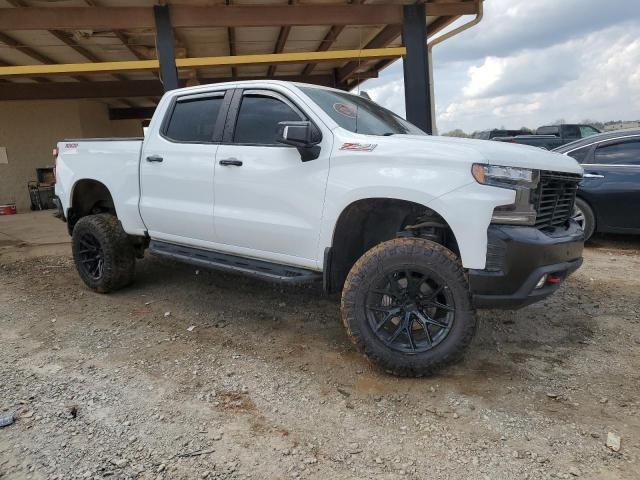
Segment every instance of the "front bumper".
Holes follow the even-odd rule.
[[[486,266],[484,270],[469,270],[469,283],[474,305],[479,308],[496,308],[517,309],[545,298],[557,290],[567,277],[581,266],[584,238],[582,230],[572,221],[568,228],[558,229],[552,233],[546,233],[532,227],[497,225],[491,225],[488,230],[488,246]],[[554,283],[546,282],[539,288],[535,288],[545,273],[553,277]]]

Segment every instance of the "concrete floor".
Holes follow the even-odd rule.
[[[0,216],[0,264],[13,260],[29,258],[36,256],[62,254],[70,251],[70,237],[67,232],[66,224],[53,216],[54,210],[47,210],[16,215]]]

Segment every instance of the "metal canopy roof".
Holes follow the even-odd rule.
[[[359,50],[401,47],[402,5],[417,3],[410,0],[174,0],[164,3],[169,5],[180,79],[189,84],[205,83],[244,78],[280,78],[349,88],[368,78],[376,77],[379,71],[401,55],[401,50],[368,51],[374,57],[365,57]],[[162,92],[156,65],[139,62],[157,59],[153,6],[159,3],[153,0],[58,0],[54,1],[22,0],[0,0],[0,100],[59,98],[104,98],[112,106],[152,106]],[[426,0],[427,30],[430,37],[463,15],[478,13],[478,0]],[[92,72],[90,68],[71,67],[56,75],[53,67],[24,68],[13,74],[2,67],[97,63],[124,62],[136,63],[114,65],[112,70]],[[224,64],[224,57],[234,56],[231,64]],[[308,59],[310,52],[320,52],[315,59]]]

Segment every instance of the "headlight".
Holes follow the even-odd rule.
[[[538,172],[530,169],[504,166],[499,166],[483,164],[473,164],[472,169],[472,175],[480,184],[499,186],[508,188],[520,185],[530,185],[537,182]]]
[[[519,225],[535,225],[536,219],[536,212],[532,202],[532,193],[539,182],[539,171],[530,169],[522,168],[481,164],[472,164],[472,175],[480,184],[512,189],[517,193],[513,204],[496,207],[493,212],[492,223]]]

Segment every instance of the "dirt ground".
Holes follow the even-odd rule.
[[[552,299],[516,312],[481,311],[479,332],[464,362],[431,379],[398,379],[381,372],[354,351],[341,326],[338,299],[323,296],[320,287],[284,288],[241,277],[200,270],[150,257],[139,262],[136,285],[114,295],[98,295],[84,287],[74,269],[64,225],[45,213],[0,217],[0,414],[17,413],[16,423],[0,429],[0,479],[138,478],[145,479],[278,479],[282,478],[343,479],[522,479],[555,478],[640,479],[640,237],[597,238],[585,252],[585,264]],[[606,446],[609,431],[622,439],[618,453]]]

